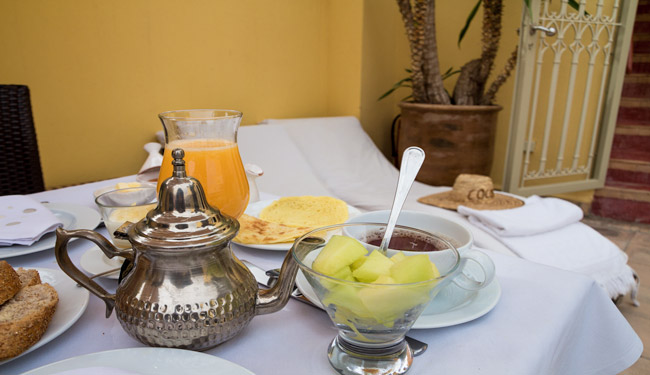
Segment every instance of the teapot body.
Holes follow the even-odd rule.
[[[215,248],[161,250],[135,249],[134,265],[123,279],[116,291],[115,304],[116,315],[122,327],[129,335],[150,346],[174,347],[195,350],[206,350],[230,339],[245,327],[256,314],[257,284],[249,270],[233,255],[229,244]]]
[[[219,209],[209,205],[199,181],[186,175],[183,150],[173,150],[173,175],[162,183],[158,196],[157,206],[146,214],[145,218],[136,223],[126,222],[113,233],[116,238],[129,240],[133,250],[119,249],[104,237],[94,231],[57,229],[55,251],[57,262],[65,273],[105,302],[107,319],[115,308],[118,320],[128,334],[147,345],[198,350],[206,350],[228,340],[242,330],[255,315],[273,313],[285,306],[293,288],[298,266],[289,253],[285,257],[279,280],[271,289],[259,290],[252,274],[232,253],[231,242],[239,230],[239,224],[235,218],[220,213]],[[124,257],[132,263],[127,267],[114,295],[109,293],[75,266],[69,257],[67,245],[72,238],[83,238],[96,244],[108,258]]]

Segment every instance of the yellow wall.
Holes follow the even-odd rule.
[[[326,0],[328,7],[328,23],[327,66],[327,115],[350,115],[359,117],[360,111],[362,60],[361,50],[363,42],[363,0]]]
[[[136,173],[146,156],[142,148],[161,127],[157,118],[159,112],[175,109],[217,107],[241,110],[244,114],[243,124],[254,124],[266,118],[280,118],[349,115],[357,116],[378,146],[386,155],[390,155],[390,125],[398,110],[397,103],[409,93],[404,89],[381,101],[376,99],[406,74],[403,69],[409,67],[409,50],[396,0],[190,0],[181,2],[172,0],[24,0],[1,2],[0,47],[5,52],[0,60],[0,83],[27,84],[30,88],[46,186],[53,187],[103,179]],[[437,1],[437,13],[441,68],[458,67],[479,54],[480,13],[460,49],[456,45],[457,36],[474,2]],[[511,79],[497,96],[497,103],[505,107],[499,117],[493,176],[497,183],[501,180],[512,91]],[[499,70],[517,42],[516,30],[520,21],[521,3],[506,2],[501,50],[496,65]]]
[[[0,83],[27,84],[30,89],[44,176],[48,188],[136,173],[146,156],[142,148],[161,127],[156,114],[167,110],[193,108],[225,108],[241,110],[244,114],[243,124],[256,123],[266,118],[308,117],[345,114],[359,115],[359,98],[362,1],[329,0],[237,0],[124,0],[114,1],[92,0],[24,0],[0,2],[0,49],[4,51],[0,60]]]

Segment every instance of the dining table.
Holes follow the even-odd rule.
[[[495,305],[488,311],[464,322],[452,321],[436,328],[411,329],[408,335],[428,344],[428,350],[414,358],[409,374],[618,374],[636,362],[643,351],[643,345],[639,337],[602,288],[592,279],[584,275],[534,263],[487,249],[481,249],[494,261],[500,293]],[[275,313],[256,316],[237,336],[203,353],[232,362],[256,374],[334,374],[327,357],[328,346],[337,333],[337,329],[324,311],[291,298],[283,309]],[[146,347],[123,330],[114,313],[106,318],[104,301],[90,294],[87,306],[79,318],[67,329],[51,341],[30,353],[0,364],[0,374],[19,374],[51,363],[86,354],[118,349]],[[81,205],[96,210],[93,194],[95,190],[121,182],[133,181],[135,176],[124,177],[36,193],[29,195],[41,202]],[[288,251],[253,248],[232,243],[231,248],[235,256],[266,270],[280,267]],[[5,259],[0,247],[0,258],[17,267],[59,270],[53,248]],[[91,241],[77,240],[68,244],[69,256],[78,267],[81,257],[95,245]],[[118,284],[117,280],[98,277],[97,282],[109,291],[114,291]],[[101,225],[94,230],[107,237],[106,229]]]

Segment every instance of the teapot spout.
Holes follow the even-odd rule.
[[[294,288],[295,280],[298,269],[298,265],[293,256],[290,250],[285,257],[280,272],[278,280],[271,289],[259,290],[256,309],[256,315],[263,315],[279,311],[286,305]]]

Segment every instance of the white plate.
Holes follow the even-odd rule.
[[[218,357],[203,353],[181,349],[140,347],[136,348],[119,349],[88,354],[71,358],[47,365],[24,373],[23,375],[43,375],[78,369],[88,369],[88,371],[80,371],[79,374],[84,373],[91,374],[103,370],[102,375],[111,373],[118,374],[126,373],[130,374],[157,375],[200,374],[223,375],[254,375],[250,371],[238,365]],[[92,367],[96,368],[94,372]]]
[[[96,211],[86,206],[64,203],[43,203],[44,206],[54,213],[63,223],[63,228],[68,230],[83,229],[95,229],[101,220],[100,214]],[[0,246],[0,259],[8,258],[28,254],[53,248],[56,241],[56,236],[54,232],[43,235],[40,240],[29,246],[22,245]],[[77,239],[73,238],[71,241]]]
[[[501,289],[496,277],[489,285],[479,291],[471,298],[466,302],[461,305],[447,311],[443,311],[436,314],[427,314],[423,313],[416,321],[411,329],[424,329],[437,328],[451,326],[467,322],[478,318],[489,312],[497,303],[501,294]],[[313,289],[305,277],[301,270],[299,270],[296,279],[296,285],[302,294],[313,303],[319,307],[323,308]]]
[[[124,258],[118,257],[114,257],[113,259],[109,259],[97,246],[93,246],[82,255],[80,262],[81,267],[86,271],[94,275],[120,267],[124,261]],[[119,271],[103,277],[114,279],[118,279],[119,275]]]
[[[74,281],[61,271],[52,269],[42,268],[31,268],[38,270],[42,283],[47,283],[56,289],[59,298],[54,315],[44,334],[39,341],[24,352],[17,356],[0,362],[0,365],[13,360],[33,351],[46,344],[63,333],[79,319],[86,309],[89,301],[89,292],[84,288],[78,287]]]
[[[233,242],[239,245],[247,247],[265,250],[280,251],[287,251],[291,249],[293,242],[273,244],[244,244],[234,241]],[[261,211],[277,199],[268,200],[260,201],[249,204],[245,212],[248,215],[253,216],[258,218]],[[348,212],[349,218],[355,217],[361,213],[360,210],[352,206],[348,205]]]

